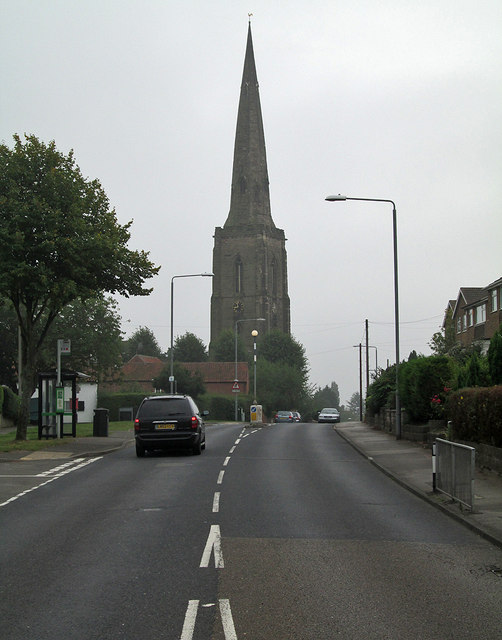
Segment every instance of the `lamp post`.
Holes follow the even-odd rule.
[[[170,385],[170,393],[173,394],[174,376],[174,363],[173,340],[173,316],[174,308],[173,304],[174,300],[174,279],[177,278],[202,277],[212,277],[215,275],[212,273],[198,273],[196,274],[188,274],[176,275],[172,276],[171,281],[171,295],[170,302],[171,300],[170,319],[170,375],[169,379]]]
[[[392,204],[393,208],[393,249],[394,271],[394,304],[395,326],[395,340],[396,362],[396,390],[395,394],[396,414],[396,438],[401,439],[401,411],[399,391],[399,363],[400,359],[399,350],[399,344],[400,340],[399,331],[399,316],[398,293],[398,262],[397,239],[397,217],[396,206],[393,200],[388,199],[366,198],[350,197],[338,194],[325,197],[325,200],[332,202],[349,200],[375,202],[383,202]]]
[[[258,330],[254,330],[250,333],[253,337],[253,349],[254,371],[254,405],[258,404],[257,403],[256,396],[256,338],[258,335]]]
[[[249,321],[266,321],[266,318],[247,318],[236,320],[235,325],[234,337],[235,339],[235,368],[234,383],[238,382],[238,323]],[[235,421],[239,420],[238,419],[238,395],[239,394],[235,393],[235,402],[234,411]]]

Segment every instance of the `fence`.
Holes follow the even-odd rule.
[[[475,460],[475,449],[472,447],[436,438],[433,448],[433,488],[447,495],[462,504],[474,511],[474,482]]]

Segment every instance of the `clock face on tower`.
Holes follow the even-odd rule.
[[[235,314],[243,313],[242,312],[244,307],[241,301],[239,300],[233,304],[233,310]]]

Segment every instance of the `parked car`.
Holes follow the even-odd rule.
[[[153,396],[145,398],[140,405],[134,422],[136,453],[138,457],[143,457],[146,451],[150,451],[158,449],[190,449],[194,455],[199,455],[206,445],[204,416],[208,415],[208,411],[199,412],[197,405],[191,397],[186,395],[168,395],[164,396]]]
[[[290,423],[295,422],[294,416],[292,411],[277,411],[274,418],[274,422],[277,423],[286,422]]]
[[[318,419],[318,423],[336,423],[340,422],[340,416],[339,411],[335,408],[323,408],[319,414]]]
[[[295,422],[301,422],[301,416],[299,412],[295,411],[293,411],[292,414]]]

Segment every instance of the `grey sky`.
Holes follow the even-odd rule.
[[[154,262],[163,265],[150,298],[119,299],[127,336],[140,326],[151,327],[164,350],[169,346],[170,276],[211,270],[214,226],[222,226],[228,214],[235,128],[249,12],[253,12],[252,29],[267,147],[272,213],[276,225],[286,231],[293,334],[306,348],[313,384],[338,383],[343,403],[358,389],[358,352],[352,346],[364,340],[364,319],[370,319],[370,343],[377,346],[379,366],[394,358],[392,243],[392,206],[378,203],[325,203],[326,194],[394,199],[398,213],[401,334],[401,355],[406,358],[411,350],[427,354],[430,337],[439,328],[446,303],[463,286],[484,286],[502,275],[502,118],[502,5],[499,0],[264,1],[218,0],[0,0],[0,47],[3,64],[0,103],[0,139],[12,145],[12,133],[32,133],[66,152],[72,147],[84,175],[100,179],[122,224],[134,218],[131,247],[148,249]],[[191,330],[208,344],[211,280],[196,278],[175,281],[175,336]]]

